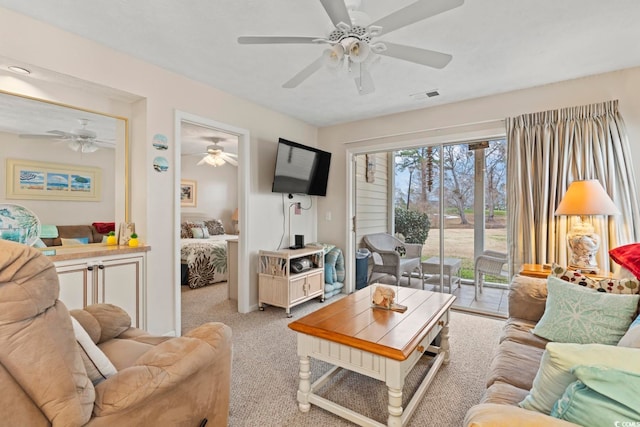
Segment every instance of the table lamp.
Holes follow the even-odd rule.
[[[238,208],[236,208],[233,213],[231,218],[234,226],[234,230],[235,234],[239,234],[238,222],[239,216]]]
[[[573,226],[567,235],[567,242],[571,252],[569,266],[586,272],[597,273],[599,269],[595,257],[600,245],[600,237],[595,232],[593,225],[585,220],[588,215],[614,215],[620,213],[618,209],[604,189],[598,180],[579,180],[571,183],[554,214],[557,215],[575,215],[581,218],[574,220]]]

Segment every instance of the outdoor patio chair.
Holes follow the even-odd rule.
[[[474,277],[475,293],[475,299],[478,299],[478,293],[482,293],[484,282],[484,275],[487,274],[494,276],[499,276],[508,277],[508,272],[504,271],[503,266],[508,262],[507,254],[490,250],[486,250],[475,259]]]
[[[363,240],[366,246],[372,253],[374,263],[372,269],[368,282],[374,277],[374,273],[380,273],[392,275],[396,278],[396,285],[399,285],[403,273],[408,273],[409,287],[411,283],[411,275],[414,270],[418,270],[421,277],[421,263],[422,245],[418,244],[406,243],[387,233],[375,233],[363,236]]]

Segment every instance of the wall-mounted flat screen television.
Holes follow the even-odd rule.
[[[327,183],[331,158],[331,153],[280,138],[278,144],[272,192],[282,193],[326,196]]]

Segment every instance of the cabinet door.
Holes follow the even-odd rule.
[[[140,296],[142,293],[141,287],[143,283],[144,266],[143,257],[130,257],[119,259],[106,260],[101,262],[97,269],[98,279],[98,302],[113,304],[125,310],[130,316],[132,320],[132,326],[139,327],[144,327],[142,319],[142,310]]]
[[[67,265],[56,265],[56,270],[58,274],[60,289],[59,298],[69,310],[76,309],[81,309],[94,302],[94,285],[93,281],[94,277],[93,272],[88,269],[88,263],[83,263]]]
[[[290,289],[290,303],[294,303],[299,300],[305,298],[307,295],[306,289],[307,285],[306,276],[302,276],[302,277],[291,279],[289,283]]]
[[[307,278],[308,290],[307,295],[318,293],[322,293],[324,286],[324,277],[321,271],[316,271],[318,272],[310,274]]]

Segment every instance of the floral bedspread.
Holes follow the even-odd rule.
[[[188,265],[188,284],[190,288],[197,288],[228,280],[227,263],[227,241],[211,241],[199,239],[182,239],[181,244],[181,259]]]

